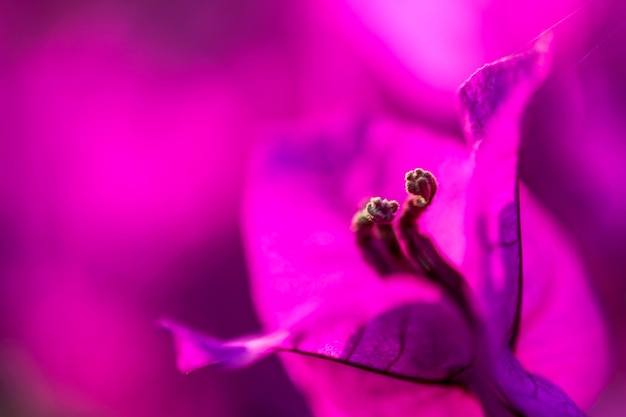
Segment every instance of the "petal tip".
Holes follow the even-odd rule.
[[[225,367],[235,367],[240,366],[247,355],[247,349],[243,346],[231,345],[227,344],[222,341],[201,334],[183,326],[170,319],[162,319],[157,322],[157,326],[170,332],[173,336],[177,359],[176,360],[177,366],[181,373],[187,374],[202,367],[211,365]]]
[[[538,37],[529,49],[503,58],[484,65],[472,74],[459,88],[458,94],[464,130],[468,138],[475,140],[482,139],[493,120],[497,118],[500,113],[505,112],[520,117],[527,102],[546,77],[551,67],[551,48],[553,36],[552,32],[546,32]]]

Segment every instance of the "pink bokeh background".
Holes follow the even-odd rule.
[[[225,338],[260,329],[248,293],[247,271],[239,230],[240,202],[251,149],[274,126],[382,116],[444,132],[459,132],[454,94],[458,85],[481,64],[523,48],[530,40],[581,5],[574,1],[429,0],[420,2],[334,0],[291,2],[285,0],[127,1],[52,2],[31,0],[0,3],[0,350],[0,416],[306,416],[310,412],[274,358],[234,374],[208,368],[186,376],[177,373],[170,339],[152,325],[161,316],[170,316]],[[616,0],[589,4],[560,27],[560,64],[529,109],[522,177],[575,238],[612,331],[615,370],[610,384],[589,415],[601,417],[621,416],[626,410],[626,290],[624,246],[626,236],[626,124],[626,50],[625,8]]]

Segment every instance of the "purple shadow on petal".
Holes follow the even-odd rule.
[[[351,217],[358,203],[346,196],[344,191],[356,165],[367,158],[366,151],[372,147],[371,124],[368,119],[363,118],[333,126],[325,130],[307,131],[306,127],[302,127],[303,132],[299,135],[298,140],[293,140],[293,132],[279,134],[267,149],[267,159],[260,170],[260,174],[268,181],[280,180],[285,177],[298,176],[310,176],[316,179],[308,182],[306,186],[313,187],[312,194],[318,195],[339,212]],[[376,172],[376,185],[382,187],[387,181],[385,158],[379,158],[368,161],[369,170]]]
[[[515,287],[514,291],[517,293],[516,308],[515,315],[509,329],[505,329],[505,336],[509,343],[509,348],[514,348],[519,334],[519,328],[521,319],[522,285],[522,267],[521,244],[521,229],[519,211],[519,197],[513,202],[503,208],[499,216],[499,230],[501,255],[504,267],[504,273],[505,281]]]
[[[375,318],[359,329],[357,333],[351,336],[347,342],[340,358],[341,361],[381,373],[427,383],[450,383],[456,375],[471,365],[472,348],[471,335],[467,325],[464,321],[445,320],[445,307],[441,305],[414,303],[394,309]]]
[[[585,417],[586,415],[560,388],[545,378],[528,372],[522,367],[520,363],[514,356],[507,352],[504,356],[500,357],[497,368],[498,380],[498,385],[504,395],[522,416],[545,417]]]
[[[265,166],[267,175],[284,175],[293,171],[302,172],[310,172],[328,177],[333,180],[340,178],[348,172],[353,161],[359,158],[361,151],[367,147],[367,132],[369,124],[365,119],[348,127],[346,132],[340,135],[333,131],[312,133],[312,140],[297,142],[285,138],[279,139],[274,147],[269,151],[268,162]]]

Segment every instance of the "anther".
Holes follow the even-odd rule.
[[[418,219],[431,203],[437,190],[437,182],[433,174],[429,171],[418,168],[405,173],[405,186],[406,190],[409,195],[403,206],[402,212],[400,218],[400,224],[401,228],[416,226]]]
[[[382,276],[388,275],[392,273],[404,271],[408,264],[396,236],[392,223],[399,208],[398,202],[374,197],[368,202],[365,208],[356,213],[353,219],[352,228],[356,235],[357,245],[360,249],[366,261]]]
[[[371,199],[367,204],[365,209],[367,213],[375,224],[388,224],[392,222],[399,207],[398,201],[393,200],[381,199],[380,197],[376,197]]]
[[[382,200],[379,198],[374,198],[369,201],[366,207],[367,212],[371,215],[374,223],[375,230],[385,249],[388,254],[392,259],[397,272],[401,271],[405,272],[411,269],[410,265],[401,247],[392,223],[399,208],[398,202],[393,200]]]
[[[406,192],[416,197],[415,198],[415,205],[419,207],[427,207],[432,201],[437,190],[437,182],[433,174],[429,171],[418,168],[417,169],[407,172],[405,178]]]
[[[403,206],[399,221],[400,234],[404,242],[408,258],[422,269],[427,277],[444,289],[466,314],[471,324],[475,324],[474,316],[467,295],[467,285],[463,277],[441,254],[430,238],[420,233],[418,226],[419,217],[431,203],[437,190],[437,181],[431,172],[418,168],[405,174],[406,190],[409,195]]]

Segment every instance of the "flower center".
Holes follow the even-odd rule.
[[[431,239],[419,231],[419,219],[432,202],[437,190],[437,180],[431,172],[418,168],[405,174],[405,185],[408,195],[397,217],[396,215],[400,206],[398,202],[377,197],[371,198],[364,208],[356,213],[353,219],[352,227],[356,235],[356,242],[365,260],[382,278],[399,273],[407,273],[420,277],[425,276],[440,287],[455,301],[467,318],[471,326],[477,325],[476,314],[470,305],[469,289],[464,278],[441,254]],[[394,220],[396,216],[398,233],[394,227]]]

